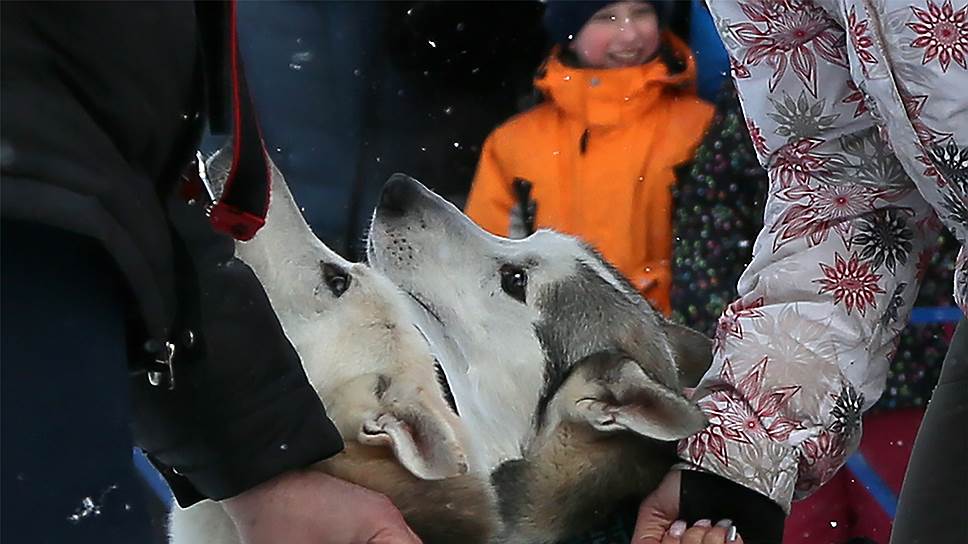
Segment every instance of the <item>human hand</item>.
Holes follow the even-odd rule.
[[[663,536],[659,544],[728,544],[737,543],[742,544],[743,540],[737,533],[730,520],[722,520],[714,526],[710,520],[704,519],[696,522],[691,528],[687,528],[686,522],[679,520],[673,523]],[[650,542],[647,537],[643,537],[642,542]]]
[[[713,526],[710,520],[700,520],[689,529],[684,521],[678,520],[681,483],[681,471],[671,470],[655,490],[640,505],[635,531],[631,542],[638,544],[713,544],[743,542],[740,537],[736,536],[734,541],[728,539],[737,533],[726,519]]]
[[[305,470],[286,473],[221,503],[237,527],[243,544],[267,544],[281,542],[289,544],[420,544],[420,539],[410,530],[399,511],[384,495],[316,471]]]

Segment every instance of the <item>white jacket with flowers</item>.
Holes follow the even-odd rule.
[[[968,234],[968,0],[748,0],[712,0],[708,3],[727,48],[755,148],[771,179],[763,229],[755,243],[753,260],[739,282],[740,299],[727,308],[718,325],[714,363],[694,395],[710,419],[710,427],[679,445],[688,467],[717,473],[763,493],[788,509],[792,498],[806,496],[833,475],[860,441],[860,414],[879,398],[900,332],[906,325],[937,230],[945,225],[965,244]],[[968,295],[968,254],[963,248],[956,269],[955,301],[965,312]]]

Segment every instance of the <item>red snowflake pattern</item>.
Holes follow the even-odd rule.
[[[764,156],[768,154],[768,149],[765,138],[762,134],[761,130],[752,119],[747,119],[746,124],[755,150],[759,155]]]
[[[854,218],[873,209],[874,199],[878,196],[877,192],[859,185],[822,184],[811,194],[811,205],[815,211],[816,216],[829,225],[838,225],[845,222],[841,220]]]
[[[729,57],[731,71],[732,75],[735,79],[747,79],[751,77],[751,73],[748,68],[737,60],[732,56]]]
[[[744,304],[742,300],[738,300],[727,306],[725,310],[717,323],[717,327],[714,336],[714,341],[713,352],[715,353],[723,349],[726,341],[730,336],[739,339],[743,339],[743,331],[742,326],[739,320],[745,318],[760,318],[765,315],[759,309],[763,307],[765,301],[763,297],[759,297],[747,305]]]
[[[937,58],[943,73],[947,71],[953,59],[962,68],[968,69],[968,61],[965,56],[968,51],[968,3],[956,12],[953,8],[951,0],[947,0],[939,7],[933,0],[927,0],[927,10],[911,6],[912,11],[917,20],[906,25],[919,36],[911,42],[910,47],[925,49],[922,61],[923,66]]]
[[[849,260],[845,261],[839,253],[835,251],[835,263],[833,267],[823,263],[818,263],[825,277],[813,281],[822,285],[818,294],[834,293],[834,304],[844,304],[848,315],[856,308],[863,317],[868,307],[876,308],[875,295],[885,293],[879,282],[883,275],[873,273],[869,263],[860,261],[856,253],[852,254]]]
[[[848,15],[848,26],[854,49],[859,58],[866,73],[866,64],[876,64],[879,62],[869,50],[874,44],[873,40],[869,35],[869,20],[865,19],[861,21],[857,21],[854,5],[852,6]]]
[[[851,93],[840,102],[844,104],[848,104],[856,102],[857,104],[853,117],[856,118],[869,111],[867,105],[864,93],[859,89],[853,81],[849,80],[846,82]]]
[[[912,124],[919,139],[922,144],[929,144],[944,141],[950,139],[953,135],[953,133],[936,130],[929,127],[921,120],[921,114],[929,95],[912,95],[901,86],[899,91],[906,113]]]
[[[858,185],[821,184],[817,188],[804,185],[795,186],[778,191],[775,195],[780,200],[792,203],[781,215],[770,230],[771,234],[778,234],[774,240],[774,253],[791,240],[806,238],[809,245],[813,246],[824,242],[828,237],[831,229],[836,230],[845,240],[849,240],[851,222],[845,220],[872,211],[874,202],[880,195],[877,191]]]
[[[789,66],[814,96],[817,96],[817,55],[829,62],[846,68],[848,64],[843,30],[829,17],[825,11],[811,0],[756,0],[739,4],[749,21],[731,25],[730,29],[742,44],[749,47],[743,60],[744,64],[757,65],[764,61],[774,69],[769,84],[770,91],[774,90]]]
[[[947,184],[946,180],[943,177],[940,172],[928,156],[923,146],[919,146],[922,152],[923,153],[918,155],[914,158],[919,162],[926,166],[922,173],[923,176],[934,179],[937,187],[944,188]]]
[[[799,477],[797,483],[797,489],[803,491],[812,490],[829,480],[833,475],[844,463],[847,452],[843,435],[824,430],[815,437],[808,439],[801,444],[801,462],[799,466]]]
[[[771,168],[775,171],[775,176],[782,188],[788,188],[795,185],[803,185],[808,183],[813,176],[825,171],[825,165],[829,162],[829,158],[812,152],[818,147],[823,144],[823,140],[812,138],[807,138],[783,146],[776,151]]]
[[[785,442],[793,431],[802,427],[798,421],[786,416],[784,412],[791,400],[802,388],[798,385],[783,386],[770,388],[764,386],[769,359],[765,357],[737,382],[731,362],[727,359],[724,363],[717,382],[712,388],[713,393],[699,401],[698,405],[708,417],[710,425],[692,438],[687,447],[680,443],[680,452],[688,451],[689,458],[698,465],[708,452],[728,467],[727,442],[750,444],[765,440]]]

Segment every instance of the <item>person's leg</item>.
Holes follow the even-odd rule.
[[[127,364],[123,288],[107,253],[89,239],[47,227],[4,221],[0,230],[2,241],[2,380],[2,542],[7,543],[139,543],[152,541],[142,486],[132,464],[132,440],[128,425]]]
[[[951,343],[937,387],[933,393],[916,439],[899,498],[898,508],[891,539],[892,544],[922,544],[948,542],[968,542],[968,322],[961,321]]]

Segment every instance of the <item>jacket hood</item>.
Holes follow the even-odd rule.
[[[621,124],[623,119],[634,118],[654,105],[657,100],[667,93],[687,95],[696,95],[696,65],[691,51],[683,41],[670,32],[663,32],[663,46],[671,48],[673,54],[683,62],[685,68],[675,73],[670,73],[670,69],[660,56],[645,64],[623,68],[600,69],[571,67],[564,64],[560,59],[560,46],[555,47],[535,78],[535,86],[566,115],[578,119],[588,126],[606,127]]]

